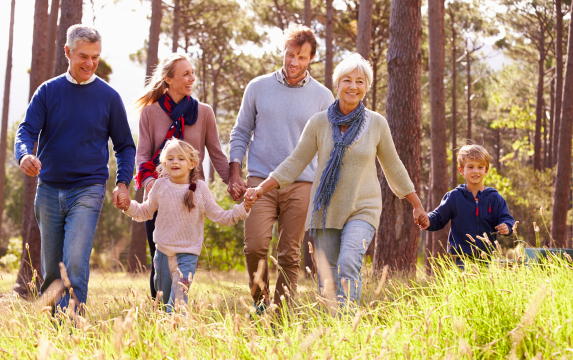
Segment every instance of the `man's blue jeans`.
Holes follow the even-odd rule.
[[[187,305],[188,301],[187,292],[191,284],[193,278],[197,267],[198,256],[194,254],[184,253],[175,254],[172,261],[176,261],[176,264],[169,265],[169,257],[160,251],[156,249],[153,264],[155,268],[154,284],[156,292],[163,291],[162,303],[167,304],[166,311],[171,312],[174,308],[176,296],[176,291],[179,286],[178,284],[173,284],[172,274],[178,267],[182,276],[180,281],[187,289],[178,289],[182,292],[184,301]]]
[[[327,228],[324,234],[323,229],[316,229],[315,245],[317,254],[317,261],[320,261],[320,253],[324,254],[331,272],[332,279],[336,282],[336,298],[341,303],[346,303],[347,301],[359,303],[361,294],[361,272],[363,257],[374,235],[375,229],[372,225],[362,220],[354,220],[345,224],[342,230],[338,229]],[[319,285],[321,292],[324,284],[319,272]],[[321,269],[321,264],[318,264],[318,268]],[[344,287],[341,282],[345,283]],[[332,283],[328,286],[332,287]],[[344,290],[348,289],[348,293]]]
[[[52,188],[39,180],[35,200],[35,215],[39,226],[41,237],[41,267],[44,280],[41,288],[42,294],[55,281],[61,281],[59,263],[64,262],[72,288],[80,303],[85,303],[87,299],[88,285],[90,269],[89,263],[96,227],[105,196],[105,185],[96,185],[67,189]],[[70,296],[66,288],[66,294],[55,304],[63,309],[68,307]]]

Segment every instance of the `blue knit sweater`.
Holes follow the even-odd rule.
[[[63,74],[42,84],[35,93],[29,105],[24,119],[18,128],[15,141],[15,155],[18,162],[24,155],[33,153],[34,143],[38,141],[37,155],[42,164],[39,177],[41,181],[54,188],[73,188],[106,183],[109,176],[108,162],[109,158],[108,141],[111,137],[117,160],[117,180],[123,180],[129,183],[133,176],[135,156],[135,146],[130,130],[124,105],[118,93],[98,77],[91,83],[83,85],[71,84]]]
[[[494,250],[475,236],[482,236],[485,231],[492,243],[497,238],[495,234],[491,236],[490,232],[496,232],[495,226],[505,223],[509,228],[509,234],[513,233],[512,228],[515,222],[514,218],[510,215],[506,201],[497,190],[489,187],[477,193],[477,203],[472,193],[466,187],[466,183],[449,192],[444,196],[439,206],[433,211],[429,213],[430,224],[429,231],[437,231],[443,229],[451,219],[451,228],[448,238],[448,252],[455,254],[461,253],[478,255],[481,253],[474,248],[475,246],[489,254]],[[470,241],[466,234],[471,235],[476,241],[476,245]]]

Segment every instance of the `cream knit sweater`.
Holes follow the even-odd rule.
[[[386,119],[376,112],[365,110],[366,122],[354,143],[345,151],[340,179],[327,211],[326,228],[342,229],[347,222],[354,220],[364,220],[377,229],[379,224],[382,207],[381,192],[375,164],[376,156],[380,161],[386,178],[392,191],[401,199],[416,190],[396,151]],[[332,130],[326,111],[321,111],[309,120],[293,153],[269,175],[277,181],[281,189],[292,183],[299,175],[318,152],[317,169],[311,191],[310,203],[306,221],[306,229],[310,228],[313,200],[323,172],[334,145]],[[317,229],[322,228],[322,218],[320,215],[316,224]]]
[[[191,253],[199,256],[202,248],[204,223],[204,216],[217,223],[224,226],[234,225],[240,220],[246,219],[248,215],[243,204],[235,204],[232,210],[223,210],[216,202],[210,190],[204,181],[199,180],[194,194],[194,201],[195,207],[189,212],[185,206],[183,200],[189,186],[188,184],[175,184],[168,178],[159,178],[155,183],[146,201],[142,205],[132,200],[128,210],[123,212],[137,221],[141,222],[153,218],[155,211],[159,210],[155,224],[154,239],[158,250],[168,256],[172,256],[179,253]]]

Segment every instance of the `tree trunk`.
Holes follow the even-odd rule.
[[[373,62],[372,64],[373,72],[373,77],[371,89],[372,99],[372,103],[370,104],[370,108],[372,111],[376,111],[376,107],[378,99],[378,91],[377,93],[379,79],[378,78],[378,74],[379,66],[377,62]]]
[[[7,129],[10,98],[11,79],[13,40],[15,5],[15,0],[11,0],[11,10],[9,30],[9,36],[6,69],[4,90],[3,105],[0,139],[0,189],[3,189],[0,192],[0,239],[2,235],[2,217],[4,206],[4,193],[6,162],[7,140]]]
[[[559,133],[559,139],[557,171],[554,192],[554,197],[551,233],[557,247],[565,247],[567,243],[567,212],[569,201],[569,195],[571,171],[571,157],[572,135],[573,111],[573,79],[573,26],[569,26],[568,52],[564,85],[563,92],[561,118],[562,120]]]
[[[428,7],[429,47],[430,90],[431,122],[431,166],[432,178],[431,185],[431,205],[428,211],[437,207],[448,190],[447,181],[447,163],[445,105],[444,72],[445,63],[445,32],[444,25],[445,7],[444,0],[429,0]],[[426,245],[426,257],[437,256],[446,253],[449,228],[447,227],[439,231],[430,233]]]
[[[494,165],[498,172],[501,168],[501,127],[496,127],[498,128],[493,129],[494,133],[495,145],[495,154]]]
[[[554,141],[553,146],[553,165],[557,164],[559,160],[558,159],[560,152],[559,148],[561,120],[562,110],[563,78],[563,51],[562,47],[563,39],[563,23],[562,0],[555,0],[556,12],[555,48],[556,66],[555,108],[554,113],[554,119],[553,137]]]
[[[132,273],[136,273],[145,272],[147,266],[146,259],[146,245],[147,247],[146,236],[145,223],[141,222],[132,221],[131,226],[131,239],[128,257],[128,270]],[[143,203],[144,191],[143,187],[135,192],[135,200],[139,203]]]
[[[542,168],[542,162],[541,155],[542,151],[541,146],[542,146],[541,131],[543,111],[543,93],[545,49],[545,38],[544,34],[545,32],[543,28],[541,28],[541,33],[539,43],[538,75],[538,77],[536,107],[536,116],[534,140],[534,154],[533,165],[535,171],[540,171]]]
[[[457,61],[456,63],[457,55],[457,35],[455,27],[455,16],[453,11],[450,11],[450,16],[452,36],[451,51],[452,49],[452,185],[452,189],[456,188],[458,184],[457,175],[458,174],[456,153],[457,145]],[[432,209],[426,209],[429,211]]]
[[[545,102],[543,99],[542,114],[542,118],[543,122],[542,127],[542,142],[543,150],[542,169],[546,169],[548,166],[548,150],[547,152],[548,146],[548,129],[547,124],[546,107]]]
[[[466,134],[467,142],[471,140],[472,136],[471,125],[472,127],[471,100],[471,55],[469,50],[467,38],[465,42],[466,48],[466,71],[467,91],[466,89],[467,97],[466,101],[467,113],[467,136]]]
[[[370,54],[370,50],[372,19],[373,4],[373,0],[360,0],[359,5],[359,14],[357,28],[357,51],[364,59],[369,60]]]
[[[36,192],[37,182],[37,176],[32,177],[22,174],[24,181],[24,192],[22,222],[22,254],[19,272],[14,289],[20,296],[28,296],[32,294],[31,281],[35,270],[38,275],[34,284],[38,290],[40,282],[38,278],[41,273],[41,241],[39,229],[35,216],[34,209],[34,200]],[[31,99],[37,88],[46,80],[47,44],[48,16],[48,0],[36,0],[35,5],[31,68],[30,71],[30,82],[29,99]]]
[[[152,12],[150,25],[147,58],[146,76],[148,80],[158,62],[158,51],[159,37],[161,29],[162,9],[162,0],[152,0]]]
[[[180,16],[180,0],[174,0],[173,26],[172,39],[173,43],[172,44],[172,52],[176,54],[178,47],[179,32]]]
[[[67,38],[67,31],[70,26],[81,23],[82,15],[82,10],[83,0],[61,0],[61,9],[60,20],[57,32],[57,38],[56,51],[53,72],[52,76],[54,77],[62,74],[66,72],[68,68],[68,61],[65,55],[64,49]],[[46,31],[48,30],[46,26]]]
[[[52,0],[51,5],[49,16],[48,34],[47,47],[47,58],[46,75],[46,79],[53,77],[54,67],[54,62],[56,47],[57,30],[58,28],[57,24],[58,22],[59,8],[59,4],[60,0]]]
[[[328,89],[332,91],[333,87],[332,79],[333,71],[333,15],[334,11],[333,6],[333,0],[326,0],[326,14],[325,39],[326,45],[325,68],[325,85]]]
[[[550,112],[549,127],[549,131],[548,135],[549,139],[547,151],[548,153],[548,162],[547,166],[551,168],[554,166],[553,158],[554,156],[554,147],[555,139],[554,135],[555,117],[554,112],[555,114],[555,78],[553,78],[550,85]]]
[[[390,20],[390,34],[387,58],[388,82],[386,113],[392,136],[398,153],[415,186],[415,190],[419,191],[420,175],[420,161],[421,73],[421,0],[394,0],[391,7]],[[386,181],[381,181],[383,207],[384,207],[378,232],[379,242],[376,247],[374,265],[379,271],[386,263],[398,270],[414,270],[417,258],[417,245],[420,231],[413,221],[411,204],[399,199],[393,194]]]
[[[312,15],[311,0],[304,0],[304,16],[303,14],[304,20],[304,25],[310,28],[311,27]]]

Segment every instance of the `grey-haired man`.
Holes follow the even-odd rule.
[[[41,233],[41,267],[44,280],[41,290],[45,292],[52,283],[61,283],[59,263],[63,261],[74,293],[67,292],[55,305],[66,309],[71,297],[75,297],[76,306],[86,302],[89,276],[89,262],[97,223],[105,196],[105,188],[109,173],[107,165],[109,160],[108,139],[112,139],[117,161],[116,188],[114,192],[114,204],[120,192],[127,193],[134,169],[135,147],[122,100],[117,92],[95,75],[101,51],[101,37],[95,28],[75,24],[68,29],[65,50],[70,65],[67,72],[44,83],[37,89],[30,103],[25,116],[17,131],[15,143],[15,155],[23,172],[29,176],[39,176],[35,202],[35,213]],[[37,157],[32,154],[35,141],[38,141]]]

